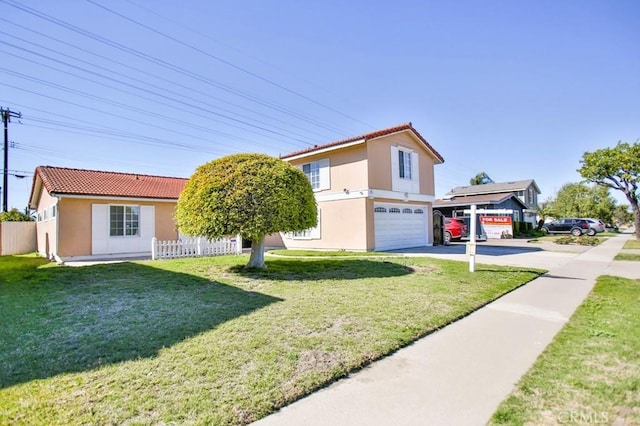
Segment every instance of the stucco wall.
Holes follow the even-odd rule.
[[[362,198],[358,199],[322,202],[317,204],[321,213],[321,239],[293,239],[285,238],[284,243],[288,249],[337,249],[365,251],[368,247],[367,236],[367,228],[365,218],[367,214],[367,199]]]
[[[368,155],[370,168],[369,175],[369,187],[375,189],[392,190],[391,165],[391,146],[399,146],[411,149],[418,153],[419,161],[420,194],[435,195],[434,174],[434,167],[435,163],[433,157],[427,154],[422,143],[406,133],[402,133],[388,136],[373,140],[367,143]]]
[[[52,206],[56,205],[58,199],[49,195],[47,191],[41,191],[38,203],[38,209],[36,213],[38,216],[38,221],[36,225],[36,232],[37,252],[44,257],[50,258],[55,254],[55,250],[57,238],[57,210],[56,213],[56,217],[52,218],[48,216],[44,220],[44,214],[45,210],[50,212]]]
[[[330,189],[315,192],[318,194],[343,191],[345,189],[352,190],[368,188],[366,152],[366,144],[362,143],[336,151],[332,151],[311,156],[291,161],[291,165],[298,166],[327,158],[330,158]]]
[[[86,256],[91,255],[92,247],[92,204],[155,206],[155,237],[161,240],[176,240],[178,236],[173,218],[176,202],[153,202],[122,199],[118,200],[62,198],[58,205],[59,234],[58,255],[62,257]],[[149,241],[149,252],[151,247]]]

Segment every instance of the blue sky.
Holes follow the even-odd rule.
[[[640,138],[640,3],[636,1],[393,1],[263,1],[27,0],[0,0],[0,106],[23,113],[20,122],[14,119],[9,128],[9,207],[26,207],[33,171],[37,165],[46,165],[189,177],[197,166],[223,155],[240,152],[263,152],[274,156],[410,121],[446,160],[436,167],[436,197],[456,186],[467,185],[470,178],[482,170],[496,181],[535,179],[545,199],[554,195],[563,184],[581,180],[577,170],[582,153]]]

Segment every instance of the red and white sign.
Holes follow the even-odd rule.
[[[509,216],[481,216],[479,217],[484,233],[490,239],[497,239],[512,238],[512,218]]]

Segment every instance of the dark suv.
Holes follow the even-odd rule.
[[[584,219],[570,218],[563,218],[543,225],[541,229],[544,233],[555,234],[570,234],[574,236],[579,236],[590,233],[590,227],[589,222]]]

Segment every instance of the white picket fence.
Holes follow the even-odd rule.
[[[242,243],[240,237],[213,241],[202,238],[182,238],[179,240],[161,241],[156,238],[152,238],[152,259],[163,259],[193,257],[224,255],[235,254],[242,254]]]

